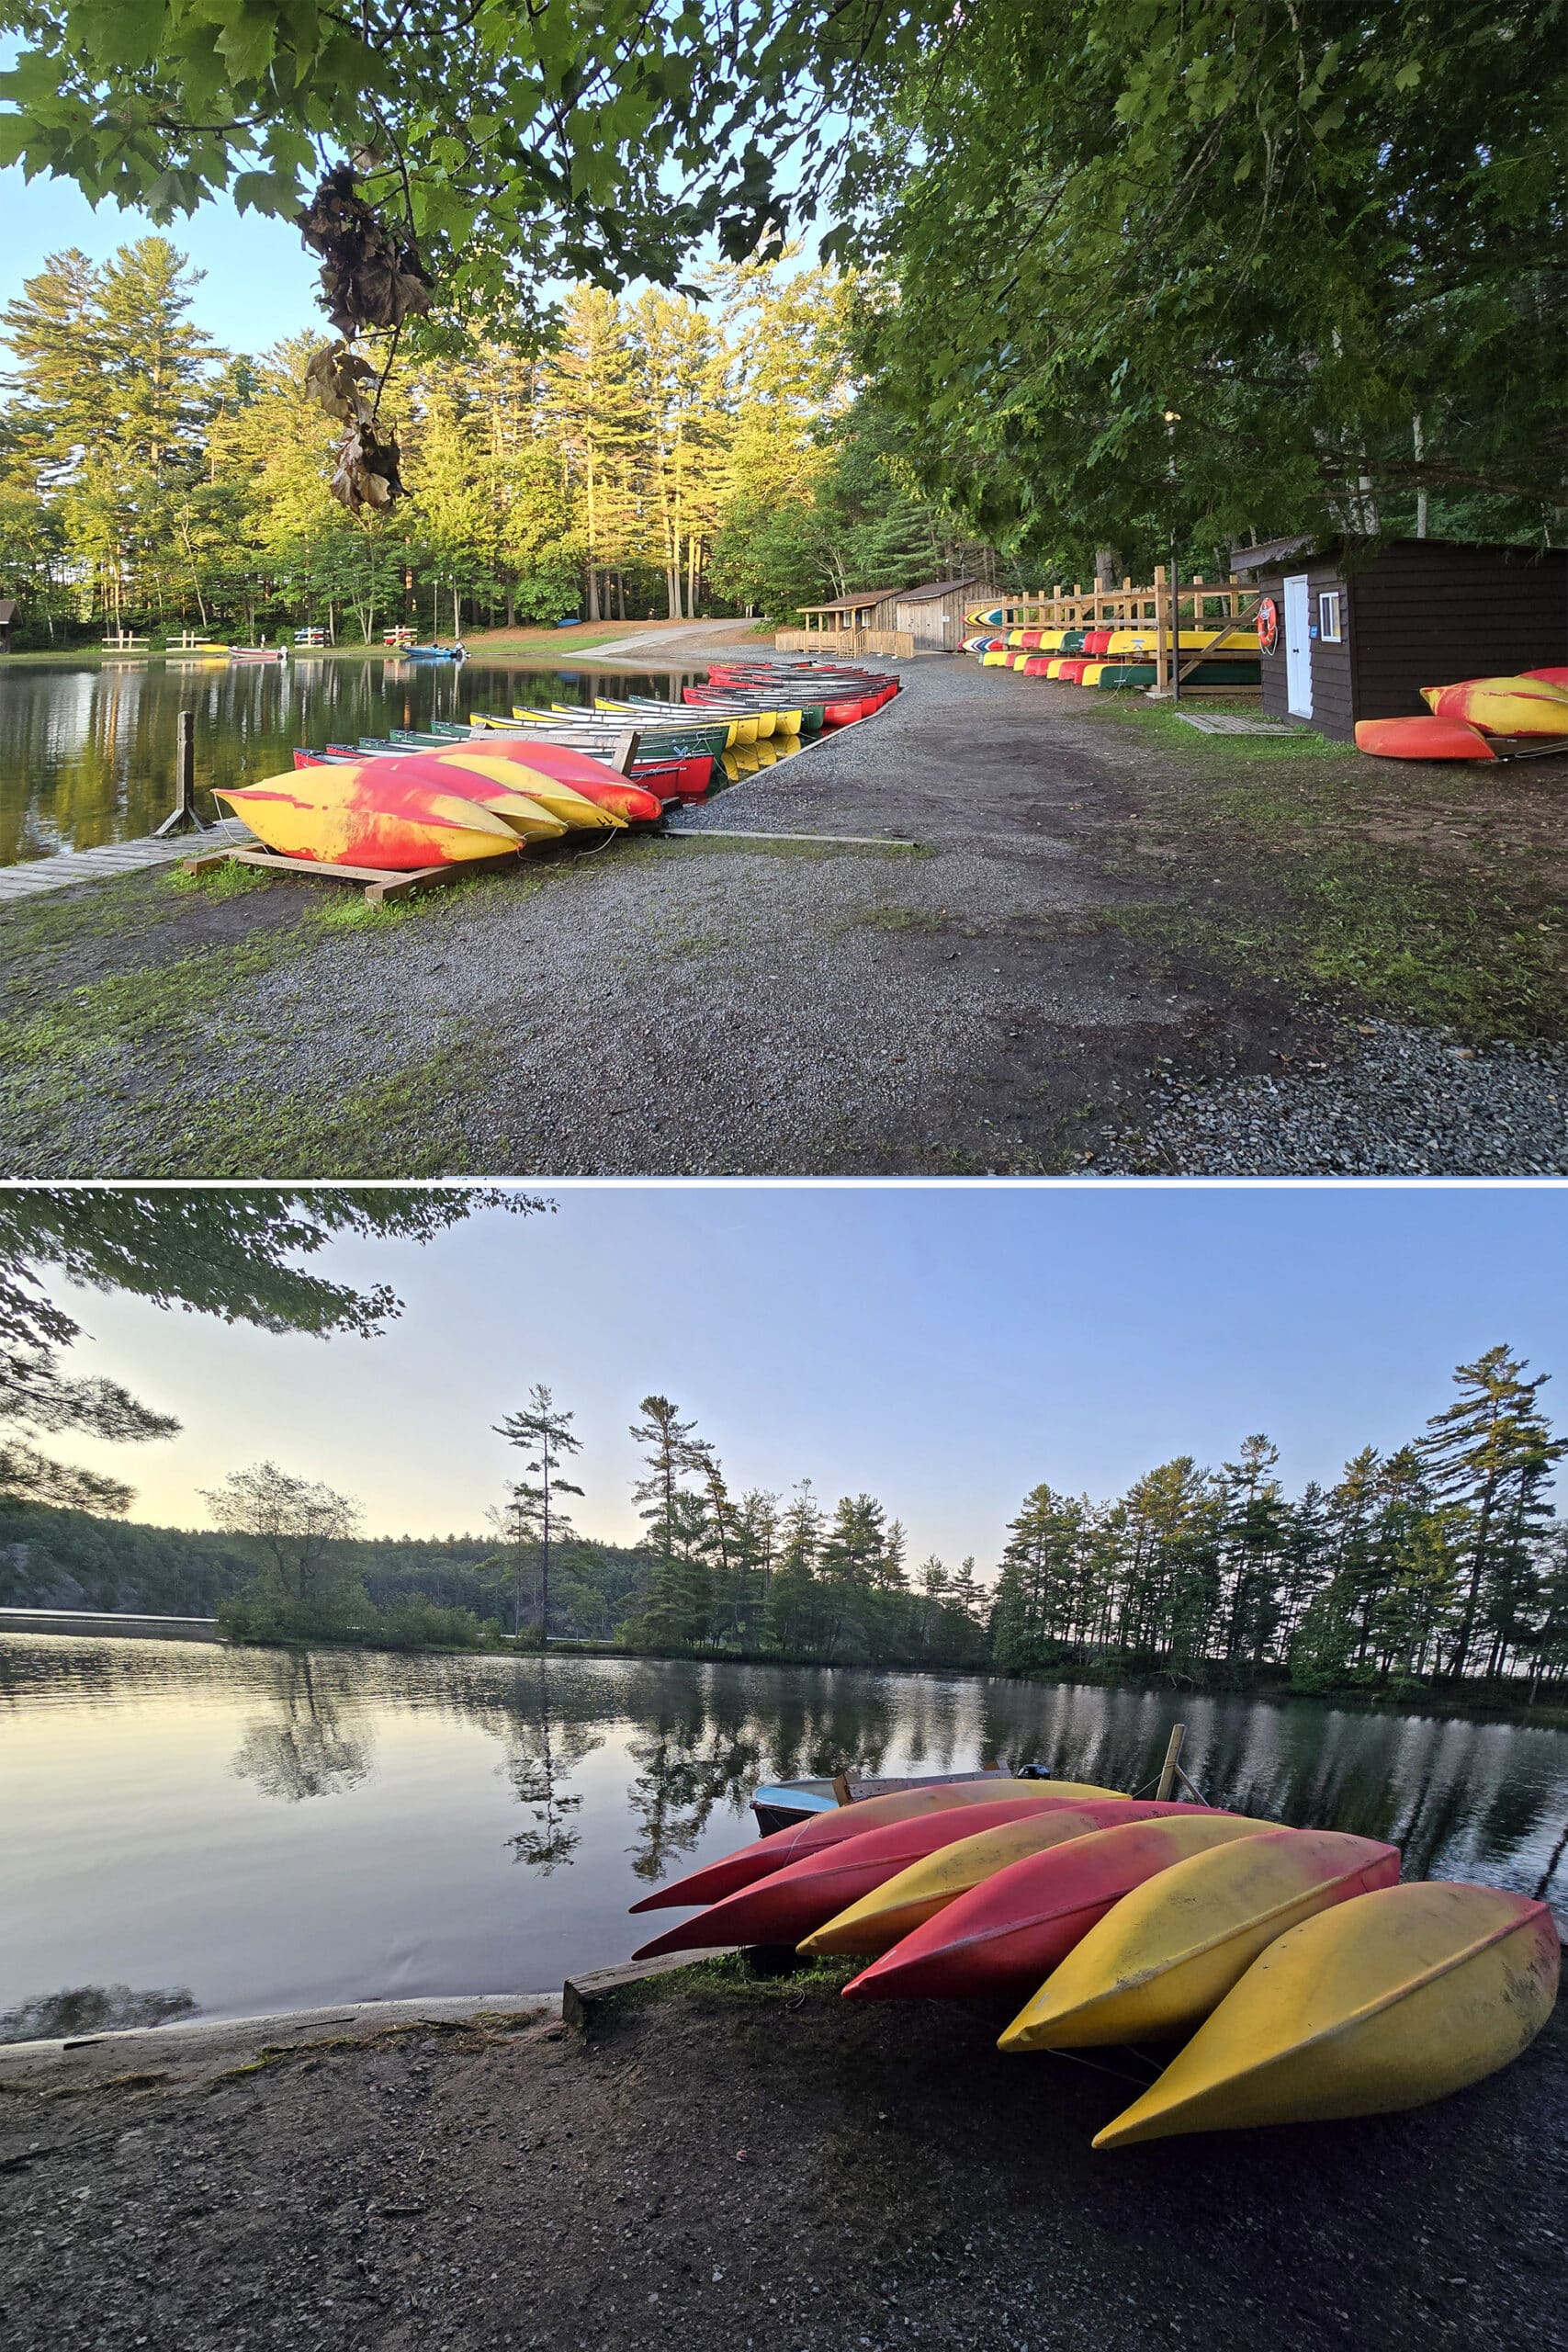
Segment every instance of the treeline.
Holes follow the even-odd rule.
[[[76,250],[53,255],[2,315],[11,362],[0,419],[0,590],[21,603],[19,645],[54,644],[108,626],[256,635],[310,623],[370,642],[395,621],[447,637],[482,625],[669,616],[750,609],[790,616],[800,600],[990,566],[993,560],[912,488],[895,428],[859,396],[849,347],[852,286],[829,271],[776,262],[709,272],[701,301],[652,289],[632,301],[585,286],[570,290],[543,349],[525,351],[445,327],[389,356],[379,406],[400,446],[408,496],[362,519],[333,497],[335,425],[309,395],[306,367],[322,334],[302,334],[257,356],[221,352],[190,315],[198,276],[167,240],[149,236],[98,266]]]
[[[1200,1679],[1286,1679],[1297,1690],[1527,1679],[1530,1690],[1568,1680],[1568,1526],[1552,1514],[1552,1469],[1568,1448],[1553,1435],[1538,1402],[1543,1380],[1501,1347],[1455,1373],[1459,1396],[1415,1441],[1387,1454],[1363,1448],[1331,1488],[1311,1483],[1292,1499],[1276,1476],[1278,1452],[1266,1436],[1253,1436],[1215,1473],[1182,1456],[1148,1473],[1110,1504],[1035,1487],[1010,1527],[989,1622],[993,1659],[1003,1669],[1167,1674]]]
[[[1405,1446],[1359,1451],[1335,1484],[1286,1494],[1272,1442],[1255,1434],[1215,1471],[1185,1455],[1154,1468],[1108,1503],[1035,1487],[1012,1522],[994,1585],[982,1582],[974,1558],[910,1562],[905,1528],[869,1491],[823,1506],[807,1477],[791,1490],[731,1490],[716,1447],[668,1396],[649,1394],[632,1430],[643,1460],[633,1495],[646,1528],[642,1544],[619,1547],[583,1537],[573,1525],[574,1418],[541,1385],[498,1426],[522,1460],[485,1536],[364,1538],[355,1501],[265,1463],[234,1474],[209,1495],[216,1533],[123,1525],[79,1512],[16,1506],[0,1514],[0,1602],[213,1614],[238,1638],[378,1638],[399,1646],[585,1641],[671,1657],[759,1657],[829,1665],[969,1667],[1112,1681],[1156,1678],[1219,1687],[1559,1689],[1568,1680],[1568,1525],[1552,1510],[1552,1474],[1565,1452],[1540,1405],[1544,1379],[1501,1346],[1455,1371],[1456,1398]]]

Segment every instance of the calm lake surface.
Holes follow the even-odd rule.
[[[1551,1897],[1568,1923],[1568,1733],[1285,1703],[852,1672],[590,1659],[405,1658],[340,1652],[303,1657],[192,1643],[0,1634],[0,2010],[81,1985],[186,1991],[201,2011],[220,2018],[347,1999],[551,1989],[573,1970],[620,1962],[649,1930],[626,1907],[658,1881],[750,1840],[750,1794],[759,1780],[825,1773],[844,1763],[892,1774],[1036,1760],[1054,1774],[1133,1789],[1156,1771],[1171,1721],[1189,1723],[1185,1759],[1209,1801],[1294,1823],[1338,1826],[1400,1843],[1408,1876],[1469,1877]]]
[[[672,699],[702,672],[620,673],[518,665],[292,658],[285,664],[176,666],[159,660],[119,667],[61,667],[9,657],[0,663],[0,865],[143,836],[167,814],[172,803],[177,713],[193,710],[197,786],[245,784],[290,768],[294,749],[425,727],[433,718],[466,720],[471,708],[507,716],[514,702],[591,704],[595,695],[650,695]],[[207,816],[218,814],[211,802],[197,801]]]

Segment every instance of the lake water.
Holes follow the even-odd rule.
[[[759,1780],[827,1773],[844,1764],[892,1774],[1037,1761],[1054,1774],[1132,1789],[1156,1771],[1172,1720],[1189,1724],[1185,1761],[1209,1801],[1292,1823],[1338,1826],[1400,1843],[1408,1876],[1472,1877],[1531,1894],[1550,1880],[1560,1923],[1568,1923],[1568,1733],[1420,1716],[976,1679],[622,1660],[297,1656],[193,1643],[0,1634],[0,2010],[82,1985],[186,1992],[199,2010],[220,2018],[347,1999],[552,1989],[572,1970],[617,1962],[660,1923],[629,1920],[626,1907],[658,1881],[750,1840],[750,1794]]]
[[[158,661],[118,666],[67,668],[9,657],[0,662],[0,865],[146,835],[172,807],[177,713],[194,711],[197,786],[244,784],[291,767],[293,750],[427,726],[433,718],[466,719],[471,708],[508,715],[514,702],[591,704],[595,695],[649,695],[679,701],[682,687],[705,672],[619,673],[536,666],[301,658],[281,664],[176,666]],[[197,799],[205,815],[218,814],[212,802]]]

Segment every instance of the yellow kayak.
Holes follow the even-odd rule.
[[[1213,2009],[1267,1946],[1304,1918],[1398,1879],[1400,1854],[1389,1845],[1338,1831],[1274,1829],[1191,1856],[1132,1891],[1074,1948],[999,2038],[1004,2051],[1049,2050],[1171,2037],[1191,2029]]]
[[[672,717],[691,716],[694,725],[705,727],[723,725],[726,729],[725,750],[733,749],[738,738],[738,721],[721,710],[682,712],[673,704],[669,708]],[[626,716],[633,724],[646,714],[636,706],[609,697],[595,696],[593,707],[597,710]]]
[[[1419,1883],[1369,1893],[1300,1924],[1269,1946],[1151,2087],[1094,2139],[1097,2149],[1182,2133],[1385,2113],[1428,2103],[1481,2080],[1517,2057],[1544,2026],[1554,2006],[1560,1973],[1561,1942],[1547,1905],[1526,1897],[1478,1885]]]
[[[1191,1805],[1106,1796],[989,1828],[919,1859],[842,1911],[801,1944],[799,1950],[815,1954],[879,1956],[953,1902],[1021,1859],[1126,1823],[1195,1813]]]

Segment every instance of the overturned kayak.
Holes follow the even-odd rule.
[[[1113,1796],[1120,1793],[1089,1784],[1037,1778],[1005,1779],[987,1775],[961,1781],[921,1783],[817,1813],[806,1822],[765,1835],[750,1845],[659,1888],[630,1907],[634,1914],[662,1907],[688,1907],[718,1900],[811,1854],[823,1853],[848,1839],[897,1822],[963,1811],[977,1804],[1017,1804],[1029,1806]]]
[[[1483,733],[1475,725],[1461,718],[1433,713],[1418,716],[1356,720],[1353,736],[1358,750],[1373,756],[1420,761],[1493,761],[1497,757]]]
[[[1422,689],[1423,698],[1436,718],[1466,721],[1489,735],[1568,737],[1568,690],[1544,679],[1517,675],[1473,680]]]
[[[1158,1817],[1131,1819],[1016,1859],[961,1894],[909,1932],[845,1986],[845,1997],[855,1999],[1027,1995],[1131,1890],[1191,1855],[1257,1834],[1261,1823],[1187,1804],[1162,1807]],[[942,1858],[958,1860],[956,1849]]]
[[[309,862],[397,872],[469,862],[516,851],[528,842],[560,839],[568,826],[530,796],[492,783],[485,792],[462,790],[451,777],[396,776],[389,762],[317,765],[240,788],[215,787],[215,793],[265,845],[284,855]]]
[[[1194,1809],[1185,1804],[1156,1800],[1110,1798],[1087,1801],[1042,1816],[1032,1815],[990,1824],[914,1863],[882,1883],[802,1942],[801,1950],[816,1954],[868,1956],[885,1953],[957,1899],[1020,1860],[1120,1824],[1135,1823]]]
[[[1254,1835],[1190,1857],[1133,1890],[1079,1940],[1001,2036],[998,2047],[1013,2052],[1168,2038],[1191,2029],[1215,2007],[1269,1943],[1308,1917],[1398,1880],[1399,1849],[1375,1840],[1334,1831],[1280,1829]]]
[[[1559,1936],[1545,1903],[1480,1885],[1419,1882],[1370,1892],[1289,1929],[1268,1947],[1148,2090],[1094,2138],[1098,2149],[1184,2133],[1387,2113],[1429,2103],[1482,2080],[1519,2056],[1544,2026],[1554,2007],[1562,1959]]]
[[[640,1948],[633,1957],[645,1958],[673,1951],[724,1945],[795,1945],[908,1864],[968,1834],[973,1826],[989,1827],[1019,1815],[1019,1805],[1003,1801],[986,1805],[931,1812],[866,1829],[829,1848],[806,1853],[752,1884],[725,1897]],[[1025,1810],[1043,1818],[1076,1815],[1079,1808],[1043,1795]]]

